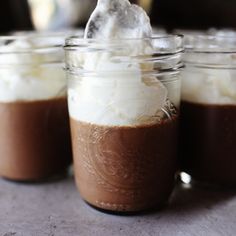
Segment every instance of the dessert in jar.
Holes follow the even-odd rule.
[[[66,93],[66,78],[62,70],[63,51],[62,47],[64,40],[64,36],[60,36],[30,34],[28,35],[0,37],[0,115],[1,119],[0,126],[1,131],[0,136],[0,176],[11,180],[20,181],[41,181],[50,179],[65,174],[72,160],[70,136],[69,121]]]
[[[195,182],[214,185],[229,186],[235,186],[236,182],[236,124],[235,126],[236,115],[236,47],[235,49],[236,38],[228,35],[218,35],[190,36],[186,36],[186,52],[184,58],[186,66],[182,75],[182,91],[181,114],[181,143],[180,148],[181,170],[190,175]]]
[[[90,18],[86,27],[84,38],[72,37],[67,39],[65,48],[66,56],[66,66],[69,83],[68,88],[68,99],[76,182],[82,198],[91,205],[101,209],[117,213],[134,212],[161,207],[167,202],[174,186],[177,156],[176,150],[180,95],[180,87],[179,68],[181,64],[181,56],[183,49],[182,38],[178,36],[153,37],[149,19],[145,12],[139,7],[131,4],[126,0],[120,0],[108,1],[100,0]]]

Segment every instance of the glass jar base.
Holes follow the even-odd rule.
[[[166,207],[167,207],[168,203],[166,201],[165,203],[156,205],[156,206],[145,209],[134,211],[118,211],[106,209],[104,209],[94,205],[83,199],[83,200],[87,205],[96,210],[103,213],[111,215],[128,216],[146,215],[154,213],[162,210]]]
[[[69,176],[69,172],[68,167],[67,169],[62,171],[59,173],[53,175],[36,178],[17,178],[9,176],[1,176],[4,180],[17,183],[28,184],[36,184],[45,183],[56,182],[66,178]]]

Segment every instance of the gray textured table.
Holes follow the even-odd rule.
[[[193,188],[187,189],[180,185],[176,187],[168,207],[160,212],[150,214],[141,216],[114,216],[101,213],[87,206],[81,199],[76,189],[72,177],[67,179],[53,183],[33,185],[27,185],[14,183],[3,180],[0,180],[0,236],[59,236],[76,236],[80,235],[85,236],[90,235],[113,236],[120,235],[139,236],[156,235],[179,236],[194,235],[199,236],[203,235],[212,236],[236,235],[236,192],[232,191],[225,192],[201,190],[197,188]]]

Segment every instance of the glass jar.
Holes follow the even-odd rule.
[[[176,150],[180,95],[180,84],[179,69],[181,65],[181,57],[183,49],[182,36],[175,36],[157,37],[141,39],[97,40],[72,37],[66,40],[65,52],[66,56],[66,69],[69,82],[68,93],[69,112],[72,135],[72,142],[76,182],[82,198],[91,205],[99,209],[122,213],[133,212],[161,207],[167,202],[174,185],[176,166]]]
[[[206,184],[227,185],[236,185],[236,179],[236,116],[236,37],[208,36],[194,36],[187,36],[185,40],[186,44],[186,51],[184,59],[186,66],[183,72],[182,81],[181,125],[181,143],[180,148],[181,166],[181,170],[191,176],[195,181]]]
[[[0,115],[1,119],[0,126],[0,176],[11,180],[20,181],[41,181],[50,179],[65,174],[72,160],[70,136],[69,124],[66,93],[66,78],[62,70],[64,36],[51,34],[50,36],[44,35],[31,34],[23,36],[18,36],[0,37]]]

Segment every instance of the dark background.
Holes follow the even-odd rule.
[[[28,5],[26,0],[4,0],[0,1],[0,32],[3,33],[15,30],[32,30],[33,26],[30,15]]]
[[[168,29],[178,28],[195,29],[206,29],[210,27],[223,28],[236,28],[236,0],[155,0],[152,7],[151,14],[150,13],[153,24],[159,24],[163,26]]]
[[[151,9],[149,13],[153,25],[161,26],[169,30],[176,28],[187,29],[206,29],[210,27],[223,28],[236,28],[236,0],[153,0]],[[31,30],[34,28],[31,20],[29,8],[26,0],[4,0],[0,2],[0,33],[4,33],[16,30]],[[85,22],[78,22],[75,26],[83,26]]]

